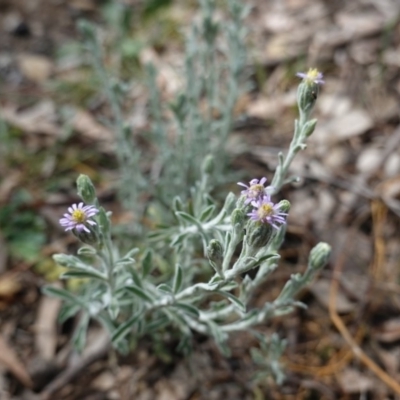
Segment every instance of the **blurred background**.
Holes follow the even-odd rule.
[[[199,2],[186,0],[29,0],[0,0],[0,399],[172,399],[400,399],[400,203],[400,3],[396,0],[357,0],[349,1],[307,0],[243,0],[251,7],[244,21],[247,57],[244,72],[247,79],[234,105],[234,121],[226,145],[230,169],[242,180],[266,176],[270,179],[277,164],[277,153],[288,148],[297,114],[296,102],[297,72],[316,67],[324,73],[326,83],[319,94],[314,114],[319,122],[306,150],[298,154],[291,171],[301,178],[297,184],[284,187],[282,195],[292,202],[281,265],[254,300],[255,305],[273,299],[291,274],[304,270],[309,249],[319,241],[329,242],[333,249],[330,265],[300,297],[309,307],[259,328],[267,334],[275,332],[288,340],[283,362],[287,378],[280,387],[267,378],[253,385],[251,377],[256,367],[247,354],[252,339],[244,335],[231,336],[232,358],[222,358],[211,339],[199,338],[190,361],[143,340],[134,355],[120,360],[93,334],[87,354],[71,361],[70,337],[74,322],[57,325],[58,301],[43,297],[39,289],[47,282],[57,282],[59,270],[51,258],[52,254],[76,249],[76,239],[62,231],[57,222],[67,206],[77,200],[74,181],[80,173],[88,174],[97,186],[101,201],[113,212],[114,223],[128,225],[139,217],[123,205],[119,191],[120,170],[115,148],[116,133],[109,121],[114,117],[98,76],[85,50],[85,38],[78,26],[80,20],[94,22],[110,82],[117,78],[123,101],[122,111],[143,157],[143,171],[155,171],[149,160],[155,149],[149,137],[153,121],[145,67],[150,61],[158,72],[155,80],[162,102],[171,103],[182,87],[182,66],[185,60],[185,37],[199,18]],[[223,23],[227,13],[227,2],[220,0],[213,18]],[[139,199],[145,205],[153,195],[142,193]],[[238,193],[234,179],[225,185]]]

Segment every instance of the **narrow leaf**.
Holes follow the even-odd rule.
[[[185,303],[176,303],[172,306],[182,310],[191,317],[196,319],[199,318],[199,312],[197,308],[189,304]]]
[[[244,303],[231,293],[230,292],[226,292],[221,290],[217,290],[216,292],[225,297],[235,306],[242,312],[246,312],[246,307]]]
[[[152,252],[151,250],[147,250],[142,260],[142,276],[143,278],[147,276],[151,271],[153,267],[152,258]]]
[[[126,286],[125,289],[126,290],[132,293],[143,300],[147,302],[153,303],[153,301],[154,299],[145,292],[144,289],[134,285],[128,285],[130,286]]]
[[[121,340],[128,334],[129,334],[133,327],[137,322],[142,315],[142,311],[140,311],[132,317],[129,320],[122,324],[112,333],[111,340],[113,343],[117,343]]]
[[[62,279],[77,278],[81,279],[84,278],[94,279],[98,280],[105,281],[107,280],[106,276],[105,276],[99,272],[95,271],[74,270],[70,270],[60,275],[61,280]]]
[[[42,288],[42,292],[46,295],[59,298],[65,301],[78,305],[82,307],[85,307],[84,303],[81,301],[79,297],[62,288],[58,288],[50,286],[46,286]]]
[[[212,204],[204,209],[199,217],[199,220],[203,222],[208,221],[211,216],[213,213],[216,207]]]
[[[181,266],[178,264],[176,264],[175,275],[174,274],[173,287],[173,292],[176,294],[181,289],[183,277],[183,272]]]
[[[175,213],[179,220],[183,222],[187,222],[192,225],[195,225],[201,233],[202,230],[203,232],[203,228],[201,223],[196,218],[189,214],[185,212],[175,212]]]

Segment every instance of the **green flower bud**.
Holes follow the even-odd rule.
[[[234,227],[236,227],[238,224],[239,226],[239,227],[243,228],[245,223],[247,219],[245,214],[243,210],[238,208],[235,208],[232,213],[231,216],[231,222]]]
[[[80,174],[77,180],[77,188],[78,194],[84,202],[88,204],[92,204],[95,202],[96,198],[96,193],[95,188],[92,182],[88,176],[86,175]]]
[[[311,251],[309,257],[309,267],[315,270],[321,269],[327,264],[331,251],[331,246],[328,244],[323,242],[319,242]]]
[[[101,236],[97,226],[91,226],[87,228],[91,231],[87,232],[83,230],[79,231],[75,229],[72,229],[72,233],[83,243],[90,245],[97,248],[101,247],[102,243]]]
[[[306,81],[302,81],[299,86],[297,93],[297,102],[300,113],[305,115],[307,118],[310,113],[315,105],[319,90],[319,86],[317,83]]]
[[[305,135],[303,136],[308,137],[314,132],[317,121],[316,119],[312,119],[312,120],[306,122],[302,130],[302,135]]]
[[[211,265],[218,274],[222,277],[223,277],[222,267],[223,259],[223,248],[221,244],[218,240],[212,239],[209,243],[206,250],[207,252],[207,256]]]
[[[249,247],[255,250],[261,249],[266,246],[272,237],[274,232],[274,228],[269,224],[262,223],[257,221],[250,220],[247,225],[246,241]]]
[[[281,200],[278,204],[279,210],[284,213],[288,213],[289,212],[291,207],[291,203],[287,200]]]

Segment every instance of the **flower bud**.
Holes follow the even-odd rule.
[[[319,242],[311,251],[309,257],[309,267],[315,270],[321,269],[327,264],[331,251],[331,246],[328,244],[323,242]]]
[[[80,174],[77,180],[77,188],[78,194],[84,202],[88,204],[92,204],[95,202],[96,198],[96,193],[95,188],[90,178],[86,175]]]
[[[223,248],[221,244],[218,240],[212,239],[209,243],[206,250],[207,252],[207,256],[211,265],[218,274],[222,277],[223,277],[222,269],[223,257]]]
[[[243,210],[238,208],[235,208],[232,213],[231,216],[231,222],[234,228],[235,227],[238,225],[242,228],[243,228],[245,223],[247,219],[245,214]]]
[[[297,95],[297,101],[298,107],[301,113],[308,117],[314,106],[318,95],[319,89],[319,84],[312,82],[304,81],[299,84]]]
[[[246,227],[247,232],[246,237],[246,241],[249,247],[257,250],[266,246],[272,237],[273,233],[274,233],[274,229],[272,225],[250,220]]]
[[[83,243],[96,247],[96,248],[101,247],[102,242],[100,233],[97,226],[91,226],[87,228],[91,231],[89,232],[82,230],[72,229],[72,233]]]
[[[314,132],[317,121],[316,119],[312,119],[312,120],[306,122],[302,130],[302,135],[305,135],[303,136],[308,137]]]
[[[291,206],[291,203],[287,200],[281,200],[278,204],[279,210],[282,212],[287,214],[290,210]]]

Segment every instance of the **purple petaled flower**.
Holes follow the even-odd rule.
[[[288,214],[281,211],[278,204],[274,204],[271,200],[270,196],[266,194],[261,198],[257,200],[251,202],[251,204],[254,208],[252,212],[247,214],[252,220],[257,221],[264,223],[270,224],[273,228],[278,229],[281,225],[286,223],[286,217]]]
[[[79,232],[84,231],[88,233],[92,232],[88,229],[87,225],[96,226],[96,222],[90,219],[92,217],[98,213],[99,211],[95,206],[91,205],[85,205],[82,202],[78,204],[74,204],[68,208],[69,214],[65,213],[63,218],[59,220],[60,225],[64,227],[66,232],[67,231],[74,229]]]
[[[320,72],[315,68],[313,70],[311,67],[307,73],[299,72],[295,75],[301,78],[305,81],[310,84],[311,83],[319,84],[321,85],[325,83],[325,82],[323,78],[323,74]]]
[[[253,201],[260,199],[266,194],[264,185],[268,178],[264,177],[260,180],[256,179],[250,180],[249,185],[243,184],[245,183],[238,182],[238,186],[239,185],[246,188],[246,190],[240,191],[242,195],[246,196],[245,205],[249,204]],[[271,189],[271,186],[266,187]]]

